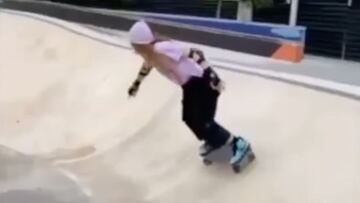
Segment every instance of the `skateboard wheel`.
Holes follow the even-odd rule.
[[[251,162],[255,160],[256,158],[255,154],[252,152],[248,155],[248,162]]]
[[[204,165],[208,166],[212,164],[213,162],[207,159],[203,159],[203,161]]]
[[[240,173],[242,169],[242,167],[245,167],[255,160],[256,158],[255,154],[251,151],[249,151],[249,152],[246,156],[241,162],[233,164],[232,167],[233,171],[236,173]]]
[[[236,173],[240,173],[241,171],[241,167],[238,165],[233,165],[232,168],[235,174]]]

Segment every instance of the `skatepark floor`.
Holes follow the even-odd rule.
[[[356,82],[342,83],[332,80],[296,77],[296,72],[281,72],[270,69],[260,74],[278,74],[270,77],[259,77],[260,72],[253,74],[244,74],[245,65],[228,64],[231,68],[216,69],[226,82],[226,90],[220,97],[217,116],[219,122],[234,133],[242,136],[250,141],[257,156],[256,161],[240,174],[234,174],[229,166],[223,164],[203,165],[197,151],[200,144],[181,121],[181,90],[154,71],[144,82],[136,98],[128,99],[127,89],[138,72],[142,60],[129,49],[124,35],[111,36],[83,26],[43,16],[0,9],[0,203],[178,203],[183,202],[202,203],[229,202],[264,203],[317,203],[360,202],[360,161],[359,157],[360,151],[360,103],[358,99],[360,89]],[[201,46],[222,67],[228,65],[224,62],[230,58],[267,68],[285,63],[268,59]],[[326,91],[307,85],[298,85],[301,78],[306,83],[313,82],[336,90]],[[298,80],[296,85],[276,79],[284,76]],[[236,71],[237,66],[244,71]],[[342,90],[347,94],[339,94]]]

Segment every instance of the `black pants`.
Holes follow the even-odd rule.
[[[206,73],[202,78],[196,77],[192,77],[183,87],[183,102],[182,100],[183,108],[183,120],[187,125],[193,132],[199,140],[204,140],[214,148],[218,148],[225,144],[230,137],[230,133],[216,122],[214,119],[216,111],[217,102],[219,95],[218,91],[211,88],[208,73]]]

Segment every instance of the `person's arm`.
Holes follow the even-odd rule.
[[[195,48],[191,48],[187,50],[187,53],[188,57],[192,59],[204,69],[210,68],[210,66],[207,61],[204,54],[200,49]]]
[[[208,78],[210,83],[211,87],[219,92],[223,91],[225,87],[225,85],[224,83],[217,74],[211,67],[207,61],[206,57],[205,59],[205,54],[199,49],[195,48],[191,48],[187,50],[187,53],[188,57],[192,59],[198,64],[205,70],[205,77]]]
[[[146,62],[144,62],[137,76],[137,77],[128,90],[128,95],[131,96],[136,96],[136,92],[137,93],[140,86],[145,77],[149,74],[152,69],[151,65],[150,67]]]

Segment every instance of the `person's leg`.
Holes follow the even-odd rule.
[[[204,133],[203,137],[204,137],[205,142],[200,148],[200,154],[205,155],[218,148],[219,148],[228,142],[232,138],[231,133],[224,128],[215,121],[215,118],[219,93],[215,90],[211,89],[205,82],[202,90],[201,105],[199,106],[201,118],[198,122],[202,122]]]
[[[203,132],[201,128],[201,126],[199,126],[199,117],[200,111],[199,106],[201,105],[200,102],[199,95],[197,94],[199,87],[199,83],[200,79],[198,78],[192,78],[188,83],[183,86],[183,90],[182,109],[182,119],[184,122],[195,135],[196,136],[198,140],[203,140]]]
[[[199,119],[205,123],[205,128],[203,137],[205,141],[204,145],[200,148],[201,154],[205,155],[209,153],[213,150],[218,148],[226,144],[231,145],[233,150],[233,155],[230,161],[231,164],[237,163],[243,159],[247,152],[250,146],[248,142],[243,138],[239,136],[233,136],[230,132],[220,125],[215,121],[215,116],[216,112],[219,93],[208,85],[207,84],[209,83],[206,77],[204,79],[204,87],[203,91],[204,93],[201,98],[202,101],[201,110],[202,119]]]
[[[208,87],[204,80],[196,78],[183,86],[183,120],[196,136],[199,140],[203,140],[206,142],[200,148],[200,153],[203,157],[212,151],[226,144],[230,144],[233,148],[233,153],[234,155],[231,160],[231,163],[236,163],[243,158],[248,145],[246,141],[240,137],[235,137],[231,135],[231,133],[217,123],[214,119],[216,113],[217,101],[219,94]]]
[[[183,107],[182,116],[183,120],[196,136],[200,140],[206,140],[200,151],[201,154],[205,154],[212,149],[220,147],[228,141],[230,136],[230,133],[213,120],[216,112],[217,99],[219,94],[216,91],[208,89],[203,79],[199,78],[194,78],[187,83],[187,84],[183,86],[183,99],[182,103]]]

